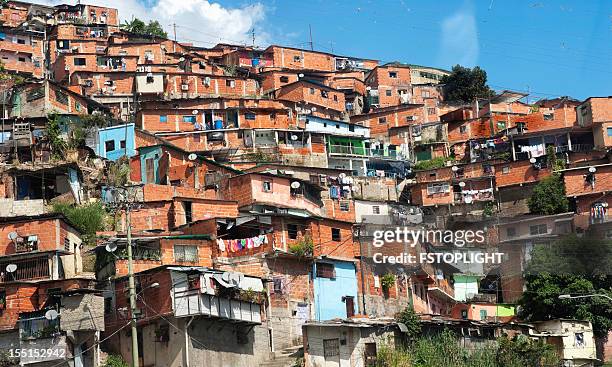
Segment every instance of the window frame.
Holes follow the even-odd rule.
[[[336,242],[341,242],[342,240],[341,228],[333,228],[332,226],[331,231],[331,241]]]

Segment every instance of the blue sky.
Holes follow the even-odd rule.
[[[566,95],[581,99],[591,96],[612,95],[612,0],[555,2],[549,1],[502,1],[498,0],[464,1],[372,1],[368,0],[336,1],[313,0],[309,1],[278,0],[262,2],[265,9],[265,20],[257,24],[271,41],[300,47],[308,47],[308,24],[312,26],[315,49],[354,56],[427,65],[448,69],[457,62],[469,66],[478,65],[488,71],[489,83],[496,89],[531,90],[533,99]],[[226,6],[244,6],[245,2],[229,1]]]
[[[159,20],[172,38],[175,23],[179,41],[210,47],[219,42],[238,43],[251,43],[251,29],[256,30],[256,44],[263,46],[274,43],[298,47],[308,47],[308,26],[312,26],[314,49],[352,56],[449,68],[458,63],[467,66],[479,65],[488,72],[489,82],[494,89],[531,90],[531,100],[566,95],[581,99],[591,96],[612,96],[612,0],[545,1],[541,0],[349,0],[84,0],[84,2],[119,8],[121,20],[135,17]],[[71,0],[34,0],[54,4]]]

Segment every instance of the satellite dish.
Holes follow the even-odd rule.
[[[346,174],[345,173],[341,173],[337,176],[340,178],[342,178],[346,177]]]
[[[293,182],[292,182],[290,186],[292,187],[290,188],[296,189],[300,187],[301,186],[300,183],[301,182],[295,181]]]
[[[181,62],[185,61],[185,59],[186,58],[182,57],[180,58],[179,59],[180,63]]]
[[[459,184],[458,184],[461,188],[465,187],[466,183],[465,185],[465,182],[459,182]]]
[[[298,112],[299,112],[303,109],[302,108],[298,106],[294,109]]]
[[[55,310],[49,310],[45,313],[44,317],[48,320],[55,320],[58,316],[58,312]]]
[[[195,108],[192,112],[193,116],[194,115],[198,114],[198,110],[196,109]]]
[[[290,139],[294,141],[298,140],[299,137],[296,135],[292,134],[290,137]]]
[[[316,107],[312,107],[311,109],[313,112],[317,111],[317,108]]]
[[[305,75],[301,73],[299,74],[298,75],[299,78],[303,78],[304,76]]]
[[[189,153],[188,160],[193,161],[197,159],[197,154],[193,153],[191,153],[190,155]]]
[[[466,196],[464,200],[465,200],[465,203],[469,204],[473,202],[473,200],[471,196]]]
[[[8,236],[9,240],[13,241],[17,239],[19,237],[17,233],[13,231],[13,232],[8,233]]]
[[[6,272],[11,273],[15,272],[17,269],[17,265],[15,264],[8,264],[5,269],[6,269]]]
[[[532,158],[534,157],[530,158],[529,162],[532,164],[536,163],[537,159],[536,161],[536,158]]]
[[[371,88],[372,87],[368,86],[367,85],[366,90],[370,91],[368,90],[371,90]]]
[[[105,247],[106,251],[112,253],[116,251],[117,249],[117,244],[115,243],[108,243]]]

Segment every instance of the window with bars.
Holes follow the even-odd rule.
[[[545,224],[540,224],[536,225],[530,226],[530,235],[536,235],[547,234],[548,230],[547,229],[547,225]]]
[[[335,278],[335,268],[334,264],[330,263],[317,263],[316,266],[316,277],[321,278],[327,278],[331,279]]]
[[[324,358],[328,358],[335,357],[339,356],[339,339],[323,339]]]
[[[198,257],[197,254],[197,246],[193,245],[174,245],[174,257],[176,262],[197,262]]]
[[[431,183],[433,184],[428,184],[427,189],[427,195],[431,195],[439,193],[446,193],[450,192],[450,185],[447,183]]]
[[[346,212],[350,211],[350,203],[347,199],[346,201],[340,201],[339,203],[340,211],[342,211]]]
[[[55,95],[57,102],[66,105],[68,105],[68,96],[67,94],[60,91],[55,91]]]

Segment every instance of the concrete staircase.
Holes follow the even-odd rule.
[[[260,363],[259,367],[294,367],[297,358],[303,357],[303,350],[302,346],[295,346],[271,353],[271,359],[265,362]]]

